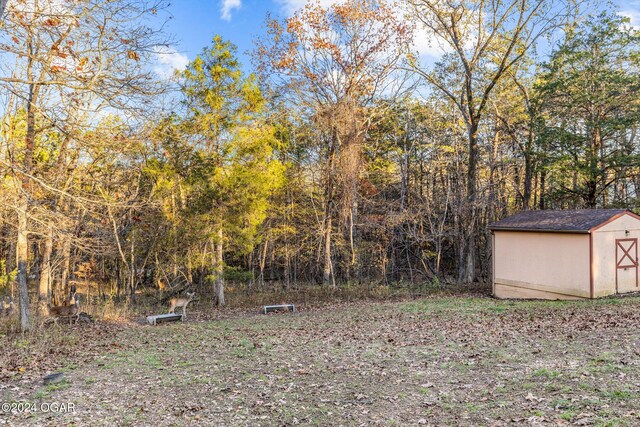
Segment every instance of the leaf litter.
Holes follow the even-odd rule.
[[[238,312],[212,318],[208,313],[194,313],[188,322],[151,327],[135,323],[68,327],[65,342],[52,340],[50,349],[41,344],[34,354],[8,342],[0,384],[1,401],[74,402],[75,413],[0,414],[0,424],[57,426],[220,425],[460,425],[464,426],[551,425],[635,425],[640,424],[640,297],[580,302],[506,301],[462,296],[387,303],[366,302],[309,308],[298,313],[267,316]],[[47,388],[40,383],[43,374],[63,368],[69,381],[65,387]]]

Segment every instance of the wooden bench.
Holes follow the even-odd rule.
[[[151,325],[156,325],[159,323],[178,321],[183,321],[183,314],[176,314],[170,313],[166,314],[151,316],[147,316],[147,323]]]
[[[295,305],[293,304],[283,304],[279,305],[269,305],[263,306],[263,314],[266,314],[274,312],[294,312],[295,310]]]

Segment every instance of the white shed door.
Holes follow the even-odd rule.
[[[640,291],[638,280],[638,238],[627,238],[625,239],[616,239],[616,290],[620,293]]]

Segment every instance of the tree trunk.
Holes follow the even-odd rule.
[[[460,237],[461,238],[460,245],[460,255],[458,273],[457,282],[466,284],[474,282],[475,276],[475,242],[476,238],[473,226],[469,226],[470,232],[462,231]]]
[[[262,288],[264,285],[264,273],[266,261],[267,252],[269,243],[269,239],[268,236],[265,240],[261,253],[260,259],[260,263],[259,267],[260,269],[259,284]]]
[[[532,185],[533,175],[533,171],[532,156],[528,152],[524,154],[525,164],[525,168],[523,188],[523,210],[529,210],[531,205]]]
[[[356,215],[357,215],[357,202],[354,202],[350,210],[349,223],[349,239],[351,252],[351,256],[350,267],[356,267],[356,263],[357,259],[355,244],[354,240]]]
[[[457,281],[460,283],[472,283],[475,278],[475,260],[476,240],[477,236],[475,224],[475,209],[477,181],[478,136],[478,131],[479,123],[473,119],[469,126],[468,136],[469,140],[469,146],[467,180],[467,191],[466,208],[463,207],[463,214],[461,220],[461,255]]]
[[[27,230],[28,224],[28,215],[27,217],[28,202],[27,198],[24,194],[19,202],[18,211],[18,229],[16,251],[18,274],[17,272],[18,290],[19,314],[21,331],[25,332],[30,330],[31,326],[28,290],[27,282],[28,274],[27,270],[28,250]]]
[[[4,285],[8,288],[10,287],[11,296],[14,297],[14,282],[11,278],[11,273],[17,268],[16,263],[17,259],[16,248],[16,241],[13,237],[13,233],[7,233],[11,238],[7,252],[5,267],[6,282]]]
[[[533,129],[534,124],[530,123],[530,127],[527,142],[527,146],[524,152],[525,168],[523,195],[523,209],[526,210],[530,209],[531,205],[533,173],[534,168],[532,151],[534,146],[535,138],[535,132]]]
[[[598,200],[598,180],[602,178],[602,185],[604,186],[606,179],[604,168],[601,173],[599,162],[600,164],[600,157],[604,155],[601,151],[601,138],[599,130],[596,126],[591,137],[592,142],[589,165],[589,176],[587,184],[587,193],[585,202],[589,208],[596,208]],[[606,201],[603,201],[603,205],[607,202]]]
[[[38,308],[41,315],[47,314],[47,305],[49,301],[49,297],[51,292],[51,256],[53,248],[53,227],[49,226],[45,241],[44,250],[42,256],[41,267],[38,290]]]
[[[127,296],[131,301],[135,302],[135,295],[136,275],[135,252],[135,230],[132,230],[131,234],[130,253],[129,267],[128,288]]]
[[[332,124],[331,144],[329,148],[328,157],[327,178],[325,192],[326,199],[324,217],[324,228],[323,232],[324,242],[324,248],[323,253],[324,257],[323,276],[323,285],[328,286],[330,284],[335,287],[335,274],[332,263],[331,249],[332,233],[332,217],[334,209],[334,196],[335,162],[336,151],[339,145],[338,129]]]
[[[324,240],[324,258],[323,281],[323,285],[327,286],[332,283],[333,270],[332,266],[331,253],[331,243],[332,221],[331,217],[330,212],[326,215],[325,221]]]
[[[18,219],[16,253],[16,260],[18,271],[17,279],[18,283],[19,313],[21,330],[25,332],[31,329],[28,289],[27,283],[28,275],[27,269],[28,255],[28,218],[29,198],[28,194],[20,194],[17,211]],[[30,175],[32,171],[33,161],[33,156],[36,132],[35,125],[35,103],[37,102],[39,91],[39,85],[30,84],[27,102],[27,113],[25,143],[25,150],[23,164],[23,169],[24,173],[19,181],[20,191],[28,193],[30,189]],[[27,65],[27,75],[31,81],[32,77],[33,58],[29,57]],[[31,37],[30,36],[27,42],[30,53],[33,49]]]
[[[186,274],[189,285],[192,285],[194,281],[193,280],[193,269],[192,256],[191,249],[188,249],[187,252],[186,268],[187,272]]]
[[[545,210],[546,208],[546,194],[545,196],[546,188],[546,169],[542,168],[540,175],[540,195],[539,199],[540,201],[539,206],[541,210]]]
[[[478,130],[479,124],[474,119],[469,126],[468,132],[469,144],[467,180],[467,193],[468,199],[472,204],[475,200],[476,196],[478,149]]]
[[[63,263],[63,267],[61,273],[60,289],[62,290],[64,296],[69,295],[70,266],[71,256],[71,237],[68,233],[64,235],[62,249]]]
[[[407,152],[406,141],[406,136],[403,140],[404,144],[402,153],[400,159],[401,188],[400,189],[400,210],[404,212],[406,205],[406,199],[408,190],[409,160],[409,153]]]
[[[223,231],[221,226],[218,230],[218,235],[215,247],[216,260],[215,271],[215,288],[217,303],[218,306],[223,306],[227,303],[225,302],[224,289],[224,280],[223,275],[224,271],[223,252]]]

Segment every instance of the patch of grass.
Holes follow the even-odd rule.
[[[533,372],[532,375],[534,377],[540,377],[549,379],[553,379],[557,378],[561,375],[559,371],[554,370],[550,370],[546,368],[540,368]]]
[[[627,390],[607,390],[602,392],[601,390],[600,395],[604,398],[615,400],[627,400],[636,398],[638,395],[638,393]]]
[[[477,412],[481,410],[482,408],[481,406],[474,403],[466,403],[465,406],[466,411],[471,412]]]
[[[550,404],[551,406],[557,410],[562,410],[569,411],[576,410],[577,408],[575,404],[571,400],[564,398],[554,399]]]
[[[33,397],[38,400],[42,400],[48,396],[48,391],[45,389],[40,389],[34,393]]]
[[[592,364],[587,365],[586,370],[591,373],[600,375],[605,374],[609,374],[623,372],[629,370],[629,367],[623,366],[617,363],[611,362],[604,363]]]
[[[445,361],[447,362],[442,362],[440,365],[442,369],[448,370],[459,371],[469,371],[473,363],[468,361]]]
[[[578,383],[578,387],[580,390],[587,391],[592,391],[594,390],[594,386],[588,382],[582,381]]]
[[[71,363],[60,369],[63,372],[67,372],[72,371],[76,369],[77,369],[78,365],[74,363]]]
[[[50,396],[51,393],[55,391],[65,390],[71,387],[71,383],[66,379],[64,379],[58,383],[53,384],[49,384],[44,386],[34,393],[34,398],[38,400],[42,400]]]
[[[610,363],[614,361],[614,359],[611,353],[607,351],[608,352],[604,352],[597,356],[589,360],[589,363],[593,365],[599,365],[607,363]]]
[[[545,384],[545,391],[552,393],[557,392],[563,389],[564,388],[560,385],[555,383]]]
[[[163,365],[163,364],[157,356],[152,354],[149,354],[144,356],[144,364],[151,367],[159,367]]]
[[[470,315],[475,313],[495,311],[497,307],[506,309],[506,307],[502,306],[499,301],[493,300],[486,298],[440,298],[436,299],[425,299],[404,304],[400,307],[406,312],[413,313],[435,315],[444,315],[453,312],[460,314]]]
[[[445,315],[453,313],[467,317],[474,315],[500,315],[518,311],[524,314],[534,314],[540,312],[566,310],[578,310],[594,306],[605,306],[637,303],[640,297],[634,296],[622,298],[617,297],[605,298],[589,301],[565,301],[559,300],[555,301],[533,300],[498,300],[489,298],[467,297],[456,297],[426,298],[418,301],[402,304],[401,309],[406,312],[428,315]]]
[[[616,417],[608,419],[606,419],[596,418],[594,425],[596,427],[614,427],[627,426],[631,425],[630,423],[623,419]]]
[[[27,348],[31,345],[31,341],[28,339],[17,339],[13,341],[13,346],[18,349]]]
[[[241,358],[246,357],[252,354],[256,349],[256,348],[253,342],[252,342],[246,338],[242,338],[239,344],[239,348],[237,348],[234,352],[237,357]]]
[[[68,380],[64,379],[58,383],[52,384],[47,385],[46,388],[48,392],[59,390],[63,390],[67,389],[71,387],[71,383]]]
[[[565,411],[561,413],[559,417],[563,420],[570,422],[574,417],[578,414],[577,411]]]

